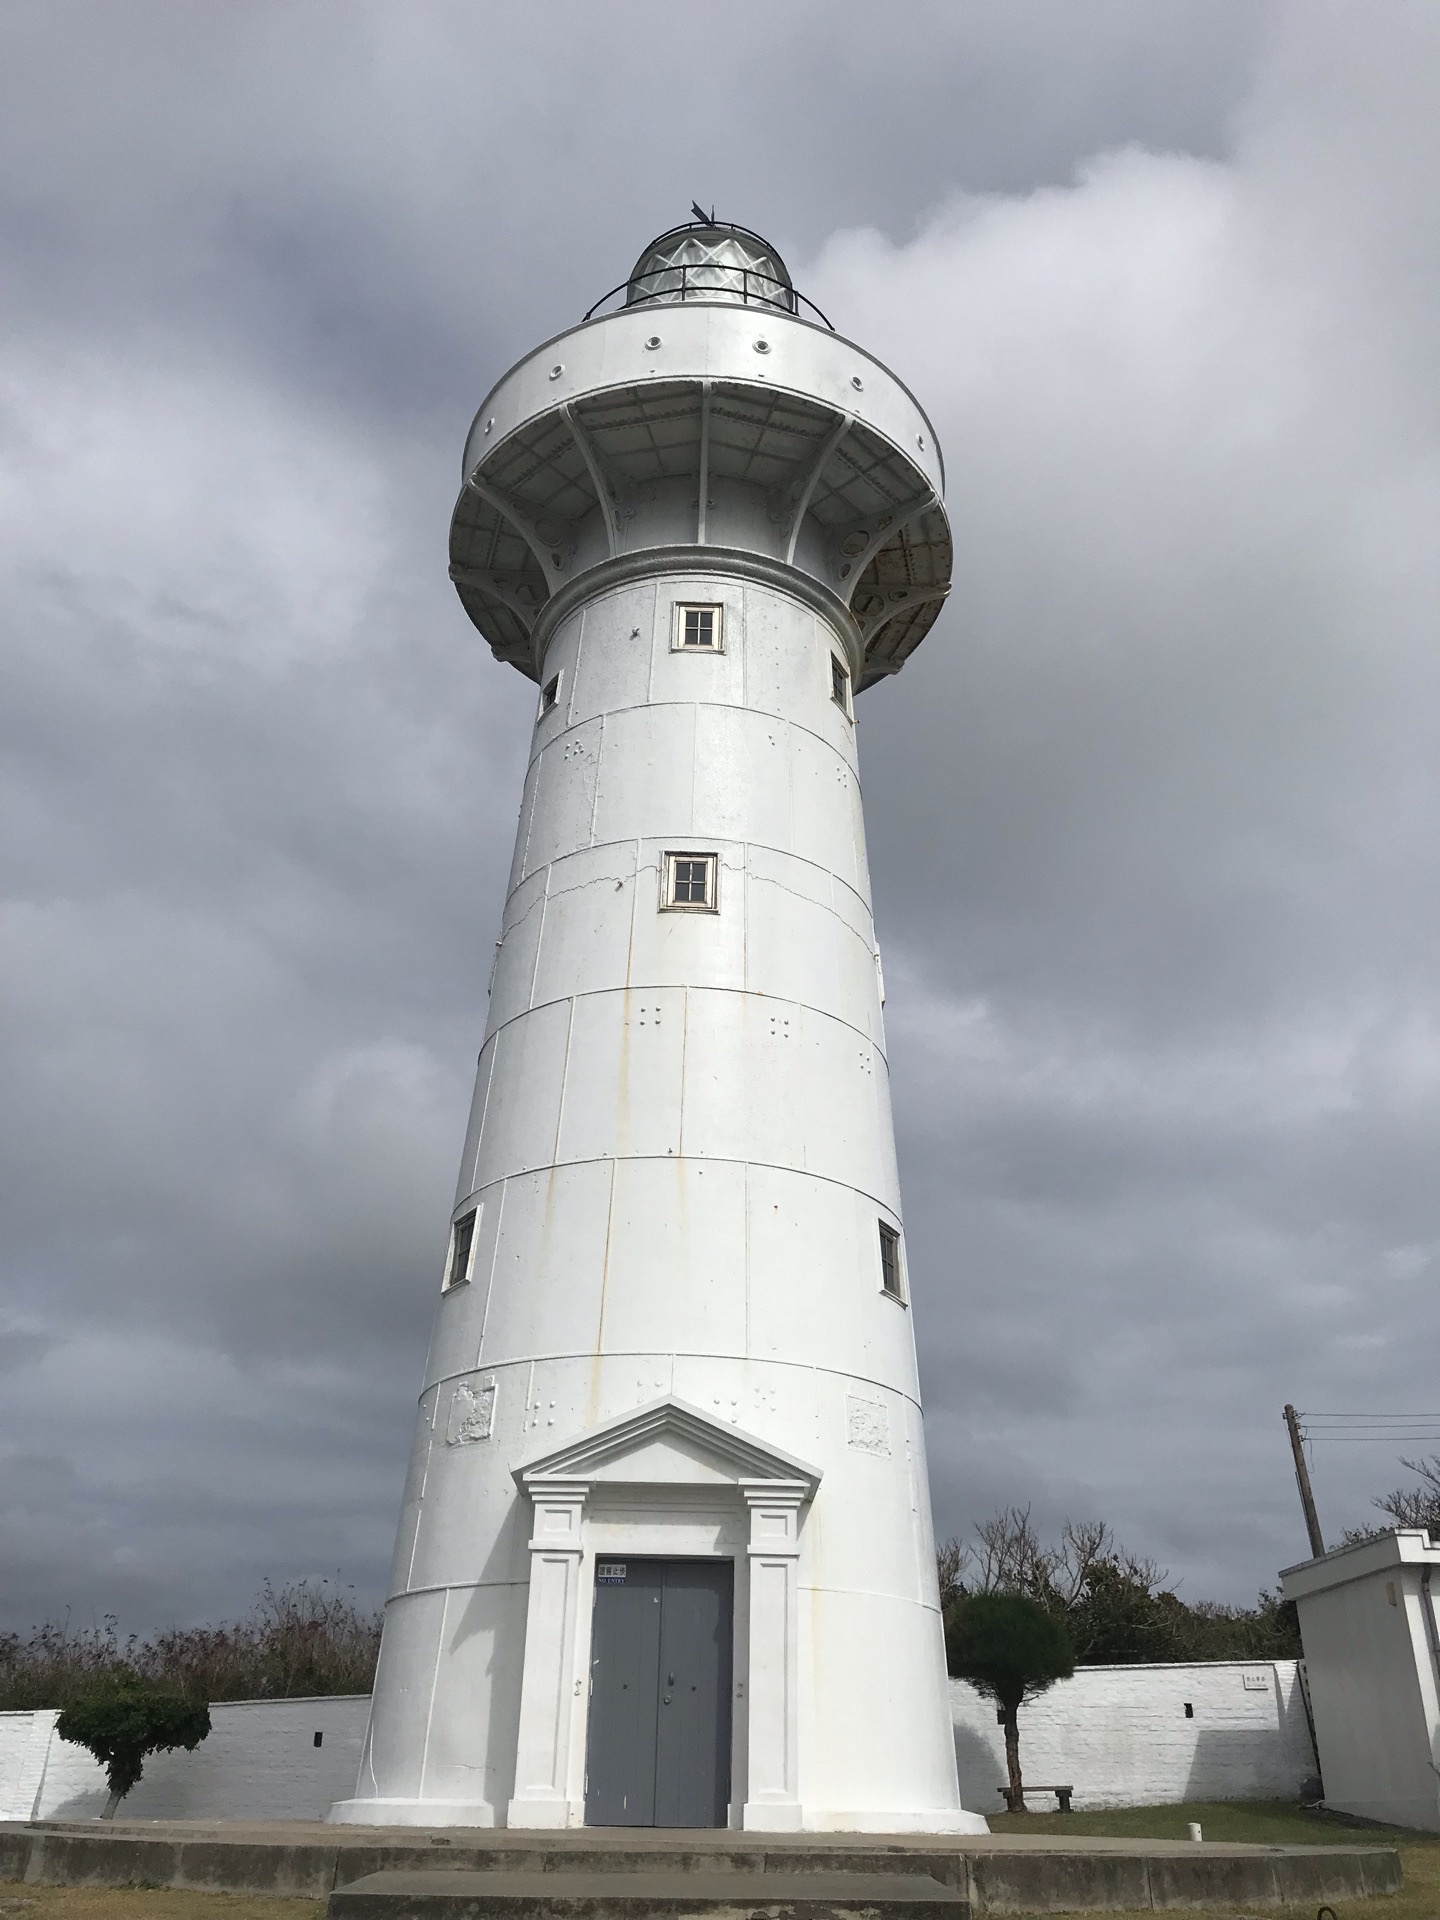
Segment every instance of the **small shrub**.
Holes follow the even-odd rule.
[[[112,1818],[120,1801],[142,1777],[144,1760],[153,1752],[181,1748],[191,1752],[210,1733],[210,1712],[206,1702],[154,1683],[124,1668],[102,1676],[60,1713],[55,1729],[62,1739],[85,1747],[106,1770],[110,1796],[101,1818]]]
[[[948,1670],[997,1703],[1003,1716],[1011,1811],[1026,1812],[1019,1755],[1018,1710],[1025,1700],[1044,1692],[1054,1681],[1072,1676],[1075,1664],[1073,1649],[1064,1625],[1049,1611],[1033,1600],[1013,1594],[987,1593],[960,1600],[952,1608],[945,1627]]]

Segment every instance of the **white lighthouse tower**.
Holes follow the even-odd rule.
[[[952,568],[940,453],[930,420],[900,380],[803,302],[768,242],[710,218],[662,236],[601,308],[527,356],[491,391],[470,432],[451,536],[452,580],[493,653],[537,683],[538,698],[511,876],[390,1587],[374,1706],[355,1798],[334,1809],[339,1820],[555,1828],[588,1825],[948,1832],[985,1829],[958,1799],[857,756],[855,696],[901,667],[937,615]]]

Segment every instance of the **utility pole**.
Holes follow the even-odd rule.
[[[1313,1557],[1321,1557],[1326,1551],[1320,1526],[1304,1452],[1298,1414],[1292,1404],[1284,1407],[1284,1418],[1289,1434],[1297,1482]]]

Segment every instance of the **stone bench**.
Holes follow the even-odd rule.
[[[1039,1785],[1035,1784],[1025,1786],[1025,1793],[1053,1793],[1057,1797],[1059,1813],[1071,1813],[1071,1799],[1074,1789],[1072,1784]],[[1009,1786],[1002,1786],[996,1789],[1005,1800],[1007,1811],[1015,1812],[1014,1797]]]

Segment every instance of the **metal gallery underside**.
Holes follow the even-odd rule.
[[[451,526],[451,574],[467,611],[498,657],[537,679],[531,633],[551,595],[596,562],[644,551],[660,525],[674,525],[674,500],[693,516],[679,537],[695,544],[735,546],[733,515],[718,539],[711,495],[722,482],[764,504],[744,517],[748,550],[800,567],[848,604],[860,630],[863,653],[859,690],[897,671],[934,622],[950,584],[952,544],[945,511],[913,461],[862,422],[822,404],[758,384],[690,379],[629,384],[562,404],[519,427],[483,459],[464,487]],[[668,496],[670,515],[647,510]]]

